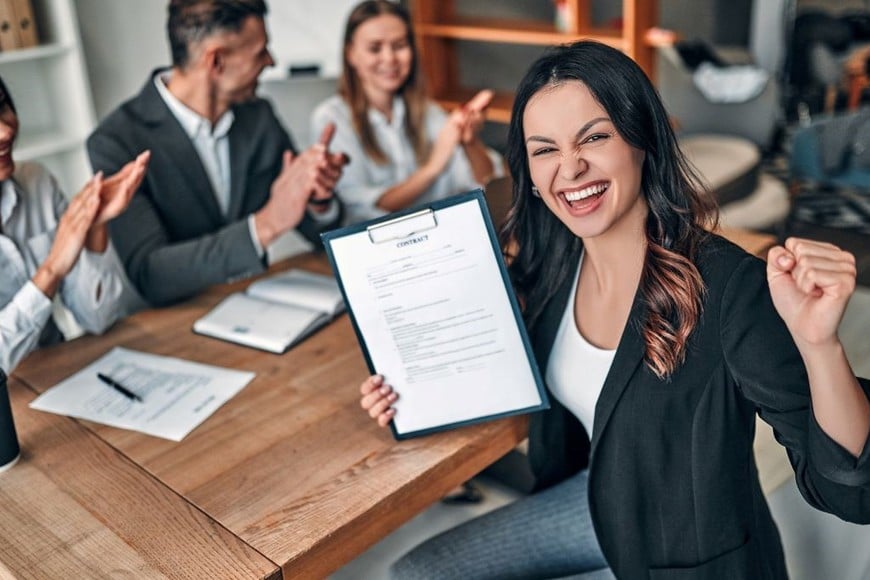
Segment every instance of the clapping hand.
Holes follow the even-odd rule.
[[[336,131],[336,127],[334,123],[328,123],[324,128],[317,143],[323,146],[325,154],[324,158],[325,162],[324,167],[324,171],[329,175],[333,176],[335,183],[340,179],[343,166],[349,162],[348,156],[342,152],[336,153],[329,152],[329,145]],[[327,209],[334,196],[334,190],[330,189],[325,195],[322,190],[314,190],[309,200],[309,209],[318,212],[322,212]]]
[[[53,243],[46,258],[37,270],[32,279],[33,283],[49,298],[53,297],[62,280],[72,269],[80,255],[100,206],[100,191],[103,182],[102,173],[100,171],[87,182],[83,188],[71,201],[58,222]]]
[[[90,251],[97,253],[103,253],[108,246],[108,234],[107,223],[119,215],[126,209],[144,177],[150,157],[150,151],[146,150],[135,159],[129,162],[112,176],[101,180],[101,185],[98,191],[99,206],[87,234],[85,241],[85,247]]]
[[[477,138],[485,120],[485,113],[486,109],[490,104],[494,96],[493,90],[485,89],[480,91],[471,99],[465,104],[461,110],[464,116],[462,128],[461,142],[466,145],[475,141]]]
[[[328,147],[336,128],[330,123],[324,130],[318,142],[298,155],[294,155],[291,151],[284,151],[282,169],[270,188],[270,199],[263,208],[255,214],[255,224],[260,243],[265,247],[281,234],[297,226],[301,221],[308,206],[323,205],[332,198],[335,186],[341,176],[343,167],[347,162],[347,157],[340,153],[329,153]]]
[[[146,150],[133,160],[129,162],[113,175],[102,180],[102,186],[100,190],[100,206],[93,225],[98,226],[102,225],[121,214],[127,207],[142,181],[145,175],[151,155],[150,150]]]

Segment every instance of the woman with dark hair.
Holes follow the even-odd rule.
[[[657,94],[639,67],[619,51],[591,41],[551,49],[531,67],[518,89],[510,129],[508,159],[514,182],[513,205],[502,235],[540,369],[544,370],[552,408],[530,418],[529,456],[537,481],[536,493],[424,543],[396,563],[394,575],[404,578],[557,577],[609,568],[618,578],[783,579],[787,576],[779,535],[759,485],[752,447],[756,412],[773,427],[778,441],[787,447],[801,493],[811,505],[851,521],[870,522],[870,382],[854,378],[836,330],[855,285],[855,258],[832,245],[793,238],[769,251],[767,264],[709,231],[714,221],[708,199],[684,160]],[[361,385],[362,405],[383,426],[397,413],[397,394],[377,375]]]
[[[19,123],[15,108],[4,82],[0,78],[0,270],[4,273],[0,279],[0,368],[9,374],[23,357],[34,349],[63,339],[62,333],[54,322],[52,301],[56,298],[72,313],[77,323],[90,332],[101,333],[119,317],[125,300],[129,299],[123,269],[109,241],[106,223],[126,208],[144,175],[150,155],[146,151],[113,176],[105,178],[98,172],[70,202],[52,176],[37,163],[14,163],[12,147],[17,136]]]
[[[343,69],[338,94],[321,103],[311,115],[311,135],[318,135],[330,122],[336,125],[333,147],[347,153],[351,160],[336,187],[347,208],[347,220],[350,224],[421,203],[436,200],[485,185],[490,179],[503,175],[502,158],[482,143],[479,134],[492,93],[484,90],[462,108],[447,114],[428,98],[424,88],[409,14],[400,4],[387,0],[366,0],[351,11],[346,24],[343,49]]]

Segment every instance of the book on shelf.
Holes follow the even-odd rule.
[[[305,338],[344,311],[345,307],[339,287],[333,277],[294,269],[253,282],[245,291],[231,294],[205,315],[194,323],[193,329],[196,333],[275,353],[282,353]]]
[[[21,47],[21,43],[16,19],[13,7],[12,0],[0,0],[0,51],[4,51],[13,50]]]
[[[32,1],[30,0],[11,0],[12,7],[18,38],[20,48],[26,48],[36,46],[39,42],[34,15]],[[10,0],[0,0],[7,3]]]
[[[32,4],[31,0],[0,0],[0,50],[6,51],[36,46],[38,42],[38,37]]]

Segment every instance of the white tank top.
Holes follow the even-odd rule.
[[[583,259],[582,254],[574,279],[573,287],[557,332],[546,370],[546,381],[550,391],[554,397],[581,421],[590,437],[593,431],[594,415],[595,407],[616,351],[601,349],[590,344],[579,332],[574,315],[577,286]]]

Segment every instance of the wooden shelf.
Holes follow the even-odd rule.
[[[0,52],[0,66],[2,64],[51,58],[72,51],[74,47],[62,44],[47,44],[28,48],[14,49]]]
[[[459,79],[460,55],[457,47],[458,41],[547,47],[584,39],[594,40],[623,51],[635,60],[652,79],[653,49],[648,32],[654,28],[658,12],[657,0],[622,0],[621,29],[596,28],[591,21],[591,0],[567,0],[567,12],[570,17],[563,30],[557,29],[553,21],[541,20],[540,11],[537,18],[494,18],[464,15],[458,10],[459,0],[411,0],[411,7],[420,60],[427,84],[435,99],[448,110],[461,106],[477,89],[488,88],[463,86]],[[493,121],[507,123],[510,119],[513,94],[499,92],[488,110],[487,118]],[[517,62],[517,70],[522,71],[529,63]]]
[[[33,2],[34,18],[41,25],[39,31],[40,45],[0,52],[0,72],[8,86],[17,105],[20,127],[15,149],[15,158],[21,161],[39,161],[57,178],[62,189],[70,193],[76,191],[92,175],[84,143],[95,123],[95,116],[81,42],[74,0],[39,0]]]
[[[547,46],[561,44],[585,38],[594,39],[619,49],[623,48],[624,42],[620,32],[612,30],[591,30],[587,32],[573,33],[558,31],[552,23],[536,21],[501,20],[483,19],[462,19],[454,22],[419,24],[417,28],[417,36],[498,43],[537,45]]]

